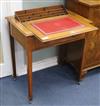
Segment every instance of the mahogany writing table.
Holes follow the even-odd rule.
[[[48,47],[60,45],[72,42],[80,41],[79,40],[83,42],[82,53],[82,57],[80,63],[80,65],[81,67],[84,61],[85,42],[85,36],[88,36],[87,32],[88,33],[92,31],[94,32],[98,29],[89,23],[91,23],[92,22],[76,14],[69,11],[68,10],[68,14],[62,7],[63,6],[52,6],[50,7],[42,8],[30,10],[25,10],[17,12],[16,11],[16,15],[14,18],[13,16],[7,17],[7,19],[9,23],[9,29],[11,46],[12,56],[13,71],[13,75],[16,79],[16,67],[15,56],[14,39],[18,41],[24,48],[26,52],[27,62],[27,68],[28,86],[28,99],[31,100],[32,100],[32,52],[33,52],[40,49]],[[61,18],[65,18],[67,17],[73,20],[74,20],[82,25],[81,27],[71,28],[73,29],[64,30],[60,32],[52,33],[48,35],[46,35],[39,30],[32,26],[34,25],[31,24],[39,22],[41,22],[39,23],[52,20],[56,20]],[[29,18],[32,18],[30,21],[28,16],[28,19],[24,13],[26,13],[30,16],[31,13],[34,15],[33,12],[34,12],[36,16]],[[79,80],[82,74],[80,68],[79,75]],[[40,15],[39,17],[36,14],[38,11]],[[60,57],[58,55],[58,62],[60,61]],[[20,17],[22,16],[19,14],[21,14],[25,17]],[[41,15],[42,13],[44,15],[42,16]],[[43,17],[41,19],[40,16]],[[31,12],[29,11],[33,11]],[[50,12],[47,12],[48,11]]]

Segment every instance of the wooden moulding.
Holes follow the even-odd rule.
[[[18,21],[23,22],[34,20],[44,18],[56,16],[65,15],[67,13],[66,10],[63,5],[59,5],[55,6],[43,7],[45,8],[41,7],[43,8],[30,9],[28,10],[16,11],[15,13],[15,17]]]

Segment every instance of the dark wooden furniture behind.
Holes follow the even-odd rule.
[[[79,14],[80,15],[93,21],[93,24],[99,28],[99,30],[98,31],[94,33],[94,32],[89,33],[89,36],[86,37],[86,42],[85,40],[86,45],[85,47],[86,49],[84,53],[85,53],[85,59],[84,57],[83,67],[81,67],[81,72],[83,73],[83,77],[90,69],[97,67],[100,67],[100,1],[98,0],[65,0],[65,5],[67,9]],[[72,45],[72,43],[68,45],[66,45],[67,52],[65,49],[65,44],[64,47],[61,47],[60,51],[64,51],[65,52],[59,55],[61,55],[65,57],[66,57],[66,59],[61,61],[64,63],[65,62],[71,63],[76,69],[77,70],[79,70],[79,65],[81,50],[80,42],[78,42],[78,44],[74,42]]]
[[[53,7],[43,8],[37,9],[27,10],[16,12],[15,16],[16,17],[12,16],[7,17],[7,18],[9,25],[9,30],[11,45],[13,68],[13,75],[15,79],[16,77],[16,69],[15,54],[14,43],[14,39],[18,41],[23,47],[24,48],[26,53],[27,67],[28,86],[28,99],[31,100],[32,100],[32,52],[39,50],[43,48],[60,45],[65,44],[67,44],[79,41],[81,43],[76,43],[82,47],[80,51],[81,51],[80,61],[78,67],[80,68],[79,71],[79,81],[82,77],[82,73],[81,68],[83,66],[85,55],[86,50],[87,50],[86,46],[87,42],[85,43],[89,35],[93,31],[94,35],[96,32],[97,28],[89,23],[92,21],[87,20],[87,19],[80,16],[72,12],[68,11],[68,14],[62,6],[53,6]],[[84,27],[79,27],[75,29],[62,32],[63,33],[56,33],[55,36],[51,34],[50,36],[46,37],[46,39],[44,39],[45,37],[45,35],[41,35],[40,32],[37,31],[37,34],[36,31],[35,33],[36,29],[34,31],[34,28],[32,29],[29,23],[35,20],[32,18],[38,19],[36,21],[46,20],[51,19],[56,19],[60,17],[66,17],[66,16],[71,18],[75,20],[76,18],[76,20],[84,25]],[[59,51],[58,59],[58,63],[61,63],[61,61],[63,57],[60,56],[60,52]],[[33,13],[37,13],[37,11],[41,13],[37,14],[33,14]],[[41,19],[39,18],[43,18],[45,19]],[[40,9],[41,11],[41,12],[39,11]],[[49,10],[50,12],[47,11]],[[55,10],[56,12],[53,11]],[[46,18],[43,17],[45,16]],[[50,8],[50,10],[48,9]],[[52,18],[51,16],[52,14]],[[30,17],[31,15],[32,17]],[[61,12],[58,12],[59,11]]]

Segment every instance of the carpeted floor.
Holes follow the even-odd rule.
[[[75,80],[75,76],[73,72],[73,71],[74,70],[67,65],[65,66],[56,66],[49,68],[36,72],[33,73],[33,99],[32,104],[29,104],[27,98],[27,80],[25,75],[20,77],[18,77],[16,81],[13,80],[11,76],[1,79],[0,80],[0,106],[100,106],[100,68],[97,68],[87,74],[83,81],[80,82],[80,86],[79,84],[78,86]]]

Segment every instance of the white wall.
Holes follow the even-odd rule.
[[[20,0],[20,2],[7,1],[3,0],[1,1],[0,2],[0,24],[1,28],[0,26],[1,30],[1,38],[3,49],[3,55],[4,61],[1,65],[0,63],[0,77],[5,77],[3,76],[11,75],[12,73],[11,57],[10,46],[8,28],[8,24],[6,19],[4,18],[6,17],[14,14],[14,11],[22,9],[22,3],[24,3]],[[21,52],[22,51],[18,45],[16,43],[16,47],[17,51],[16,49],[16,54],[18,54],[18,50]]]

